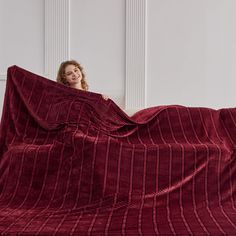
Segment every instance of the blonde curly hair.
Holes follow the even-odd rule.
[[[80,63],[79,63],[75,60],[69,60],[62,62],[59,68],[57,75],[56,81],[59,83],[63,84],[67,86],[69,86],[69,85],[65,78],[65,68],[69,65],[73,65],[80,69],[82,75],[81,84],[82,88],[87,91],[88,90],[88,86],[87,82],[85,78],[85,73],[83,69],[83,68]]]

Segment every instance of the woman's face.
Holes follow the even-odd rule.
[[[78,84],[76,83],[81,83],[82,78],[82,74],[79,68],[74,65],[67,65],[65,68],[65,78],[67,82],[68,82],[70,86],[73,85]]]

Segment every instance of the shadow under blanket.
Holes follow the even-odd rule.
[[[153,107],[141,110],[130,117],[125,113],[110,99],[104,100],[100,94],[73,89],[52,81],[16,66],[11,66],[8,70],[7,82],[0,131],[0,233],[8,235],[12,234],[25,235],[196,235],[236,235],[236,161],[235,157],[236,137],[236,108],[215,109],[195,107],[186,107],[177,105]]]

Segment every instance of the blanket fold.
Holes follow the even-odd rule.
[[[8,70],[7,81],[0,130],[0,233],[8,235],[159,235],[236,235],[236,186],[235,182],[236,174],[235,152],[236,148],[236,108],[213,109],[201,107],[187,107],[179,105],[157,106],[141,110],[130,117],[110,99],[105,100],[97,93],[73,89],[47,79],[17,66],[10,66]]]

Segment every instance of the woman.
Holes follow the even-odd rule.
[[[57,82],[61,83],[67,86],[77,89],[88,91],[88,86],[87,82],[85,78],[85,74],[82,66],[81,65],[81,64],[74,60],[70,60],[62,62],[59,68],[57,76]],[[108,99],[108,96],[104,95],[101,96],[106,100]]]

